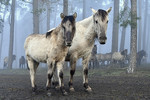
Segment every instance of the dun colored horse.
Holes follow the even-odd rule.
[[[51,79],[56,68],[57,70],[57,74],[59,79],[59,83],[60,89],[63,95],[67,95],[67,93],[64,88],[63,77],[63,67],[65,59],[66,56],[69,48],[72,44],[72,40],[74,36],[76,28],[75,25],[75,20],[77,16],[77,15],[75,12],[74,14],[70,16],[65,16],[62,12],[61,15],[60,14],[62,20],[60,25],[53,30],[49,31],[45,34],[33,34],[27,37],[25,41],[24,47],[28,65],[30,70],[30,74],[32,89],[34,93],[36,89],[35,80],[35,76],[36,70],[40,62],[42,62],[47,63],[48,69],[47,75],[48,73],[48,75],[46,87],[47,87],[47,90],[50,90],[51,84]]]

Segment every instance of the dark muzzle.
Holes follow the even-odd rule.
[[[69,46],[70,48],[72,41],[71,32],[67,32],[66,37],[66,46]]]
[[[107,37],[106,36],[103,36],[99,37],[99,40],[100,44],[105,44],[107,39]]]

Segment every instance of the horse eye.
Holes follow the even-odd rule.
[[[95,21],[97,25],[98,22],[99,21]]]

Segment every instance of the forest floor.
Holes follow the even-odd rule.
[[[83,87],[82,80],[82,71],[81,69],[77,69],[74,77],[74,84],[75,92],[71,93],[70,94],[68,84],[69,74],[69,70],[65,70],[64,73],[64,78],[65,88],[68,93],[68,96],[62,96],[60,90],[58,90],[52,89],[52,96],[47,96],[46,89],[45,87],[47,75],[46,74],[47,69],[41,68],[39,68],[36,75],[37,93],[35,94],[32,93],[31,88],[29,73],[29,71],[25,69],[2,70],[0,70],[0,100],[150,100],[150,67],[143,67],[136,69],[136,71],[132,74],[127,74],[126,72],[126,68],[109,68],[93,69],[89,70],[89,84],[91,87],[93,91],[90,93],[85,92]]]

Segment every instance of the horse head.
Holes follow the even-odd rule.
[[[140,52],[139,50],[139,55],[142,57],[146,57],[146,53],[145,50],[141,50]]]
[[[70,16],[66,16],[62,13],[61,12],[60,16],[62,20],[61,25],[61,26],[63,29],[63,36],[65,40],[65,45],[70,47],[75,33],[76,28],[75,27],[75,20],[77,16],[77,13],[74,13],[74,14]]]
[[[111,10],[111,8],[109,8],[109,9],[105,11],[105,10],[100,9],[97,11],[92,8],[91,9],[93,13],[93,16],[94,30],[96,34],[96,36],[97,36],[100,43],[101,44],[105,44],[107,39],[106,34],[107,29],[108,21],[109,20],[108,15]]]

